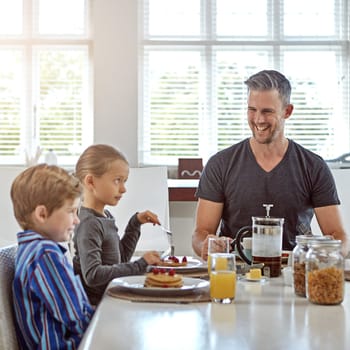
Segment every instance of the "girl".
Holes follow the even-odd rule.
[[[115,223],[115,219],[109,211],[105,209],[105,205],[116,206],[126,191],[125,185],[129,172],[129,165],[124,155],[114,148],[107,145],[92,145],[83,152],[76,165],[76,175],[83,185],[83,202],[79,214],[80,224],[75,228],[74,241],[75,255],[73,259],[73,265],[75,273],[80,275],[85,289],[92,305],[97,305],[101,299],[106,287],[111,280],[117,277],[145,273],[148,265],[156,264],[160,262],[159,254],[154,251],[146,252],[143,257],[133,262],[130,262],[140,235],[140,225],[146,223],[160,224],[157,215],[149,211],[137,213],[131,217],[122,238],[119,237],[118,230]]]

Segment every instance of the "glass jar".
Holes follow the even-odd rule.
[[[305,266],[306,254],[308,250],[308,245],[311,241],[326,240],[332,239],[332,236],[324,236],[304,235],[296,236],[296,245],[292,253],[292,259],[293,281],[294,291],[296,295],[306,297],[305,278]]]
[[[316,304],[331,305],[339,304],[343,301],[344,295],[344,259],[341,253],[341,240],[322,240],[320,241],[312,241],[308,244],[309,249],[306,255],[306,294],[309,301]]]

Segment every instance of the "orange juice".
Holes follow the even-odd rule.
[[[212,271],[210,275],[210,295],[212,299],[222,300],[227,299],[233,300],[235,296],[236,288],[236,271]]]

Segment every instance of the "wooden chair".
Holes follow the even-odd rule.
[[[0,319],[0,350],[17,350],[18,346],[15,328],[14,314],[12,294],[12,284],[14,276],[15,260],[17,249],[17,245],[13,245],[0,248]]]

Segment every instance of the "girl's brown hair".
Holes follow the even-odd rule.
[[[18,223],[24,230],[33,229],[32,224],[31,215],[38,205],[44,205],[48,212],[50,216],[54,210],[62,207],[66,200],[73,200],[81,196],[82,191],[82,187],[78,179],[71,175],[65,170],[57,166],[44,164],[39,164],[25,170],[14,179],[11,188],[11,197],[15,216]]]
[[[91,174],[97,177],[100,177],[110,169],[110,165],[113,161],[117,160],[121,160],[128,164],[129,164],[125,156],[118,150],[111,146],[103,144],[97,144],[89,147],[82,153],[76,165],[75,172],[75,176],[83,183],[84,178],[87,174]]]

